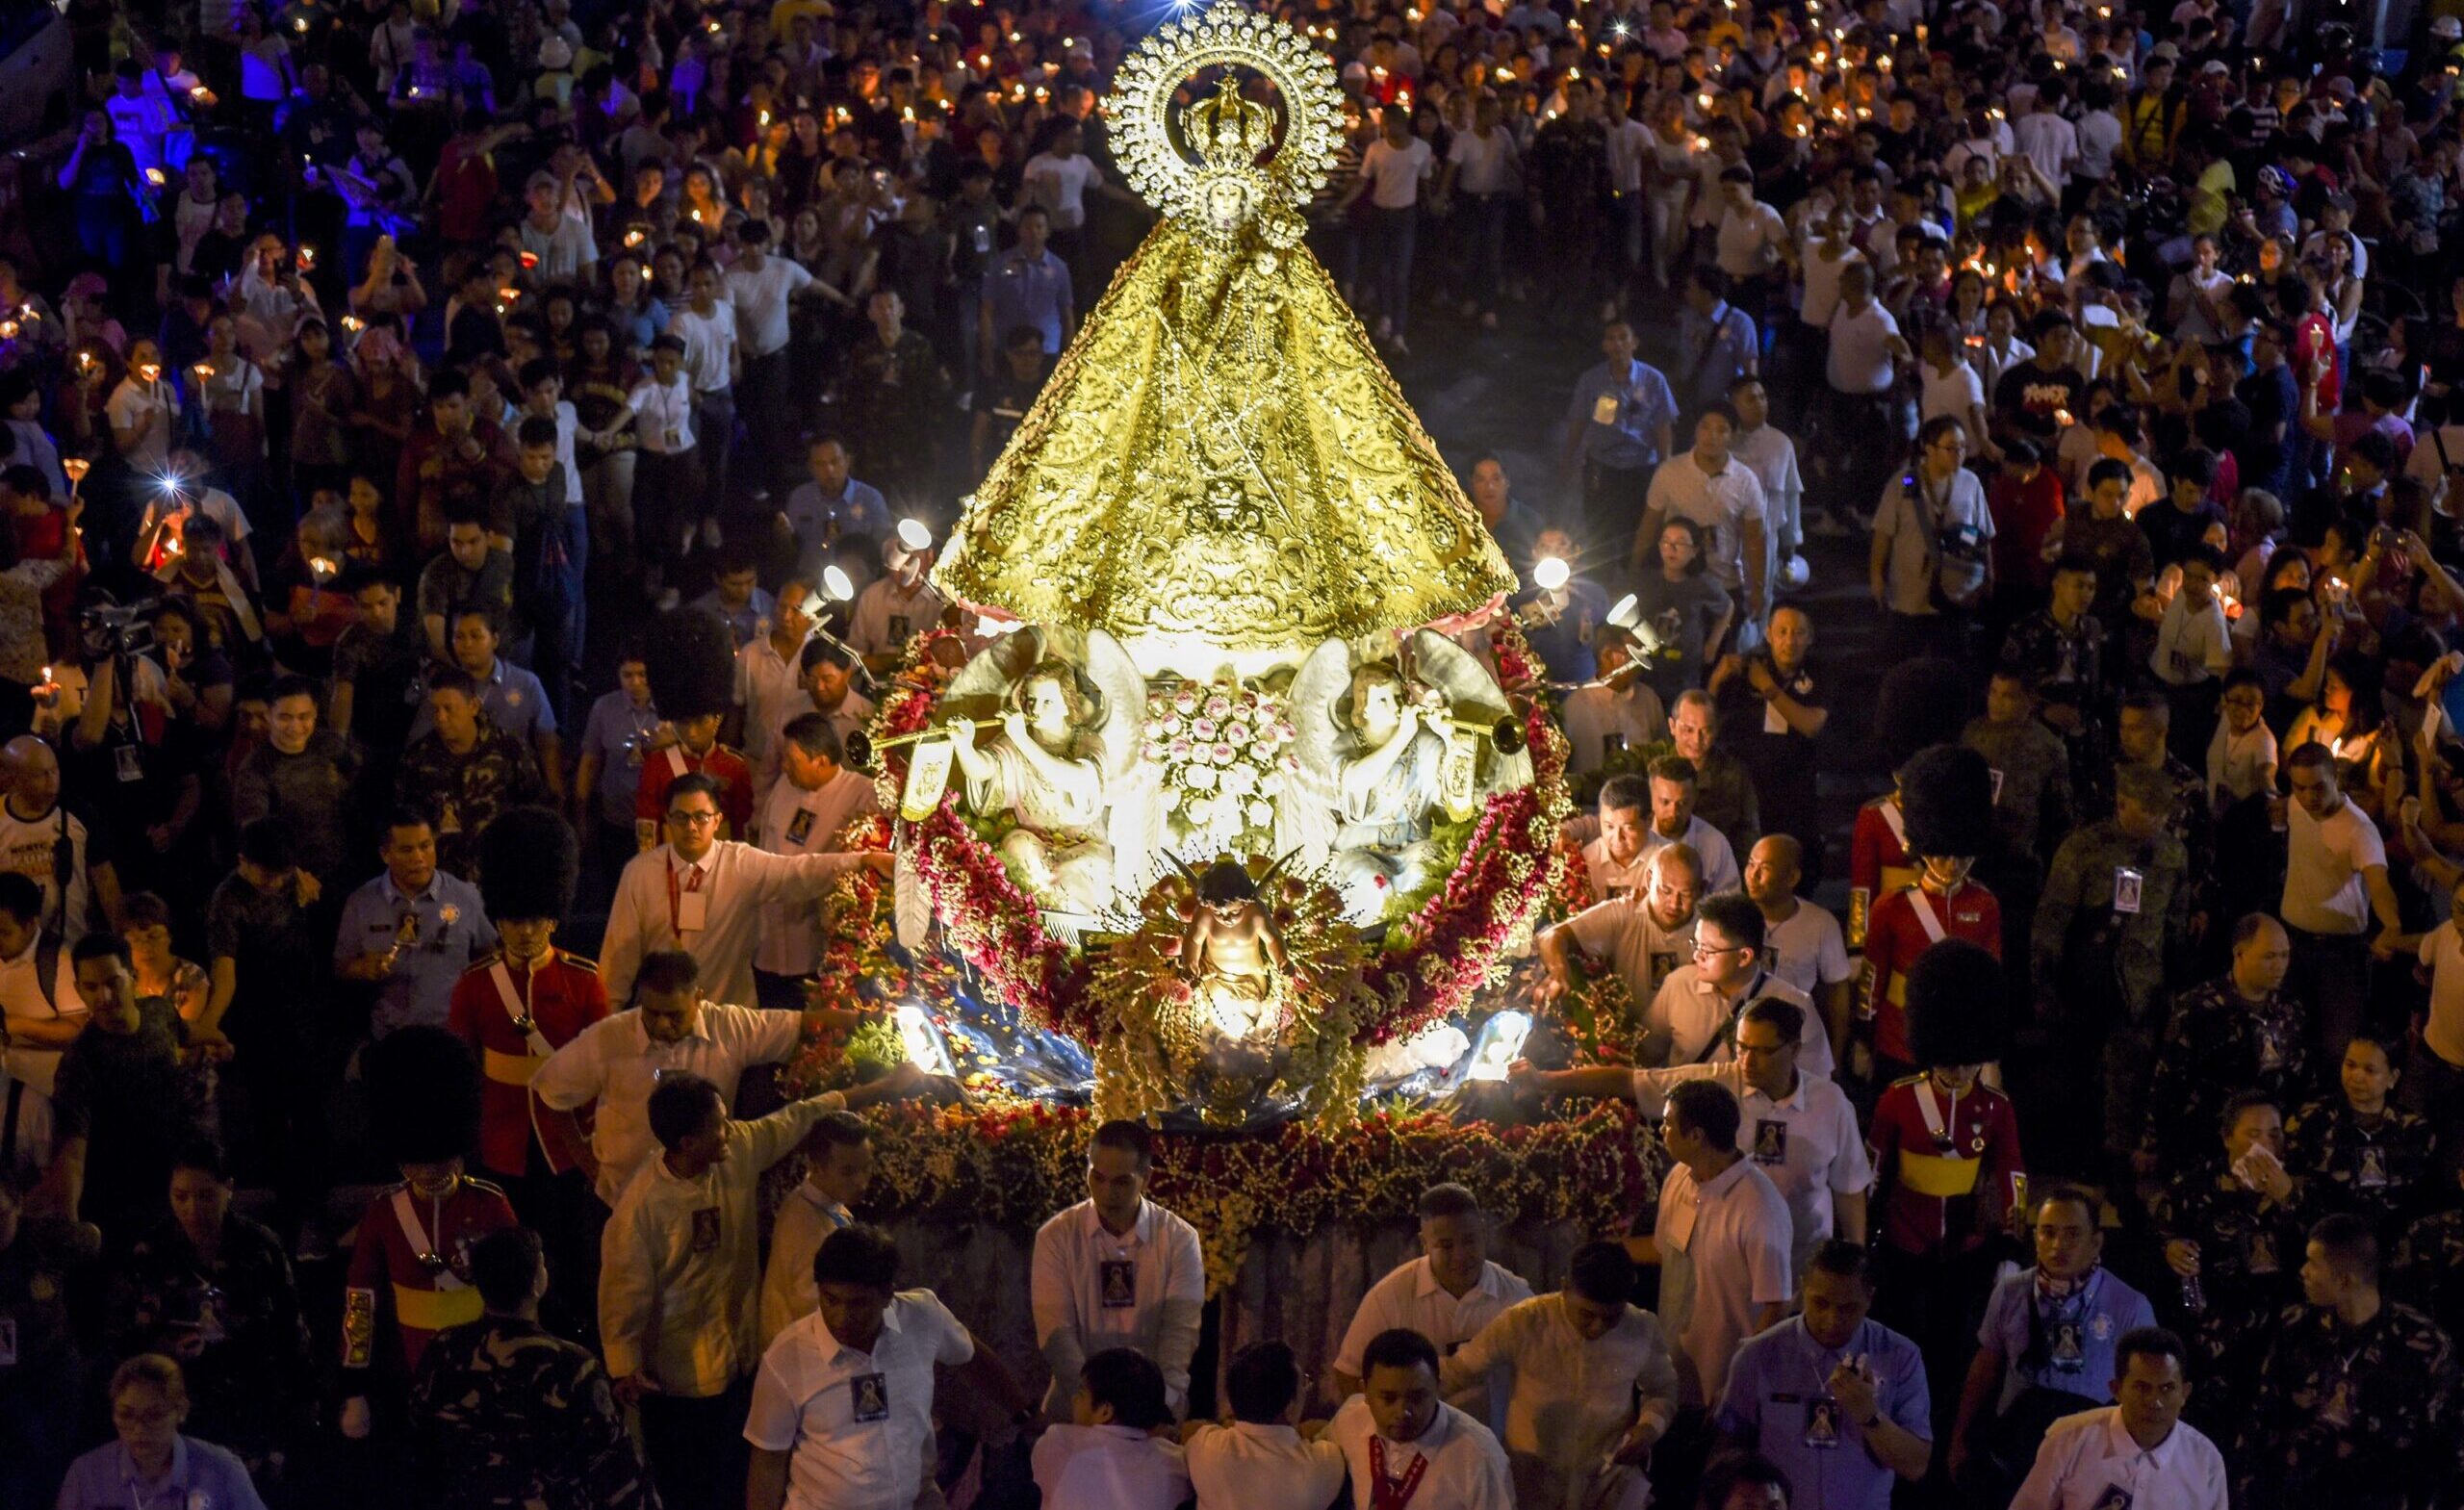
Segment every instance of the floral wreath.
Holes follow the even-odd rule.
[[[1504,979],[1507,959],[1526,944],[1541,909],[1560,882],[1565,862],[1554,835],[1572,808],[1565,782],[1568,745],[1539,699],[1524,714],[1534,778],[1528,786],[1497,793],[1466,823],[1438,823],[1431,837],[1442,858],[1421,890],[1396,898],[1385,941],[1362,961],[1362,982],[1369,995],[1353,1021],[1353,1042],[1364,1047],[1404,1038],[1464,1011],[1481,988]],[[992,993],[1015,1007],[1033,1025],[1097,1046],[1112,1023],[1092,987],[1092,965],[1045,930],[1039,903],[1011,878],[992,845],[1003,824],[978,824],[961,812],[955,793],[945,793],[937,809],[908,829],[909,857],[953,948],[983,975]],[[914,637],[868,732],[875,748],[884,751],[877,783],[884,807],[895,809],[906,779],[909,748],[887,742],[924,729],[955,671],[936,650],[960,643],[954,631],[937,629]],[[1488,625],[1501,683],[1509,692],[1537,686],[1544,671],[1510,616],[1499,615]]]

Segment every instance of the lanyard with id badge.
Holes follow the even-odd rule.
[[[1134,1309],[1136,1304],[1136,1260],[1126,1257],[1099,1261],[1099,1299],[1101,1308],[1107,1310]]]
[[[850,1380],[851,1417],[857,1422],[879,1422],[886,1420],[889,1414],[888,1393],[886,1373],[875,1372],[857,1375]]]

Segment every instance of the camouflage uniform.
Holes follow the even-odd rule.
[[[2157,1048],[2147,1088],[2147,1112],[2140,1150],[2156,1156],[2169,1170],[2202,1162],[2220,1137],[2219,1122],[2226,1103],[2242,1091],[2258,1090],[2279,1098],[2280,1110],[2292,1111],[2305,1082],[2310,1030],[2306,1011],[2279,991],[2255,1004],[2244,1000],[2228,976],[2210,981],[2179,994]]]
[[[2043,861],[2042,835],[2066,832],[2070,823],[2071,786],[2067,753],[2060,736],[2033,717],[2008,725],[1978,717],[1967,724],[1960,742],[1985,755],[1997,780],[1993,810],[1994,827],[2008,850],[2033,869]]]
[[[2227,1174],[2217,1157],[2173,1179],[2150,1205],[2159,1243],[2187,1241],[2197,1244],[2200,1268],[2195,1287],[2184,1285],[2183,1306],[2195,1296],[2204,1304],[2183,1323],[2194,1352],[2192,1371],[2200,1383],[2191,1405],[2194,1424],[2228,1442],[2248,1406],[2250,1384],[2280,1314],[2302,1299],[2298,1280],[2310,1216],[2297,1190],[2283,1207],[2270,1204]]]
[[[115,1269],[111,1288],[110,1333],[116,1356],[152,1352],[175,1356],[183,1339],[197,1339],[202,1350],[181,1361],[192,1404],[191,1430],[238,1453],[253,1474],[260,1474],[306,1418],[300,1383],[310,1377],[310,1338],[291,1263],[279,1239],[270,1229],[236,1214],[228,1214],[216,1260],[208,1265],[177,1223],[165,1221],[140,1239]]]
[[[2246,1510],[2386,1510],[2437,1503],[2432,1496],[2452,1489],[2457,1472],[2455,1441],[2449,1430],[2456,1370],[2451,1341],[2424,1314],[2400,1302],[2385,1301],[2374,1318],[2354,1328],[2343,1324],[2331,1310],[2303,1306],[2285,1311],[2260,1371],[2236,1463],[2242,1476],[2235,1501]]]
[[[2067,631],[2055,624],[2048,611],[2038,611],[2014,624],[2004,643],[2000,664],[2017,673],[2040,704],[2066,705],[2080,710],[2079,728],[2073,732],[2057,734],[2068,754],[2074,792],[2092,790],[2096,783],[2096,767],[2112,719],[2111,696],[2103,676],[2104,630],[2093,615],[2085,615]]]
[[[2056,851],[2036,913],[2032,936],[2033,974],[2039,998],[2053,1000],[2078,1068],[2101,1040],[2105,1150],[2118,1153],[2136,1146],[2143,1122],[2143,1091],[2167,940],[2179,932],[2188,864],[2181,841],[2164,832],[2144,840],[2129,837],[2115,819],[2102,819],[2069,834]],[[2116,909],[2119,871],[2137,871],[2142,884],[2136,912]]]
[[[2448,1210],[2423,1218],[2413,1224],[2397,1245],[2389,1266],[2387,1289],[2430,1316],[2451,1337],[2464,1326],[2464,1210]]]
[[[2374,1129],[2366,1129],[2341,1095],[2313,1102],[2287,1119],[2287,1171],[2306,1182],[2308,1198],[2321,1215],[2347,1211],[2370,1220],[2387,1247],[2428,1199],[2435,1198],[2439,1178],[2434,1157],[2436,1135],[2425,1117],[2390,1105]]]
[[[623,1422],[602,1366],[588,1350],[548,1333],[534,1322],[493,1315],[438,1335],[424,1352],[411,1387],[409,1410],[442,1483],[451,1486],[444,1504],[466,1510],[655,1510],[660,1502]]]
[[[432,732],[413,743],[402,756],[396,778],[396,803],[430,813],[437,824],[438,863],[464,881],[475,879],[476,835],[491,818],[507,807],[540,802],[546,791],[535,758],[526,743],[498,729],[481,714],[477,743],[468,754],[456,755]]]

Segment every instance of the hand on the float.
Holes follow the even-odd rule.
[[[303,908],[315,905],[321,894],[321,883],[314,875],[304,870],[295,871],[294,885],[296,904]]]
[[[2184,1278],[2194,1278],[2201,1273],[2201,1264],[2198,1244],[2191,1240],[2177,1239],[2166,1242],[2164,1250],[2165,1261],[2174,1273]]]
[[[351,1396],[344,1402],[339,1426],[343,1436],[353,1441],[364,1440],[371,1434],[371,1417],[369,1401],[365,1396]]]
[[[878,875],[888,876],[894,872],[896,863],[894,855],[887,851],[868,851],[863,854],[860,861],[861,867]]]

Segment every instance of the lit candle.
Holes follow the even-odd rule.
[[[346,333],[355,334],[365,329],[365,321],[355,316],[346,315],[342,318],[341,324]]]
[[[150,186],[158,188],[163,187],[167,181],[166,176],[160,167],[147,167],[144,171],[144,177]]]

